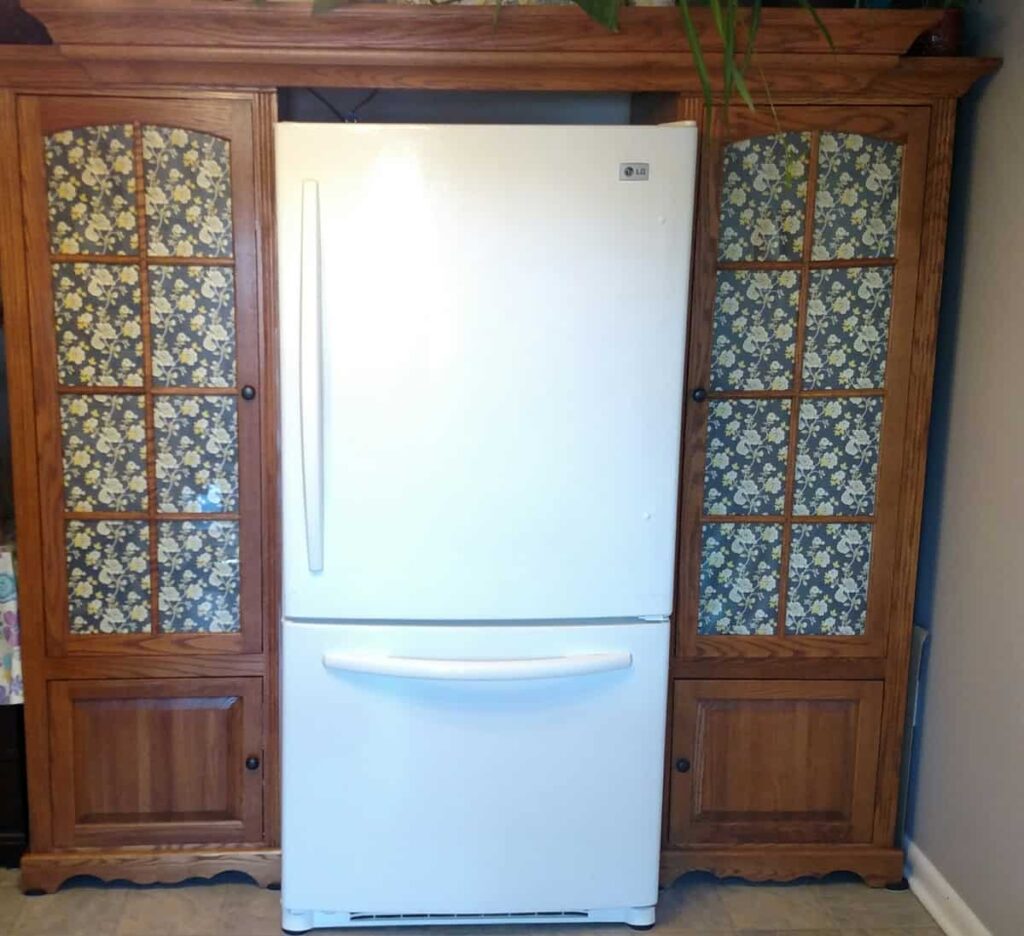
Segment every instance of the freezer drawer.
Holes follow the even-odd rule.
[[[335,925],[403,914],[581,913],[611,908],[650,907],[656,902],[667,681],[668,623],[632,623],[472,626],[286,623],[283,650],[283,906],[288,913],[312,914]]]

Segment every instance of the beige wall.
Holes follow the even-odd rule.
[[[918,610],[920,620],[931,632],[910,836],[995,936],[1024,934],[1024,89],[1024,4],[1019,0],[987,0],[972,7],[975,50],[1005,56],[1004,69],[963,107],[942,330]]]

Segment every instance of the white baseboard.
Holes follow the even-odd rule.
[[[906,863],[906,876],[911,890],[947,936],[994,936],[934,865],[913,841],[906,839],[905,843]]]

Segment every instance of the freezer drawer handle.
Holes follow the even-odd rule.
[[[308,567],[312,573],[323,571],[323,505],[324,493],[323,460],[322,328],[321,255],[318,181],[305,179],[302,186],[300,310],[299,318],[300,344],[299,375],[300,389],[301,457],[303,481],[306,543]]]
[[[339,671],[406,678],[449,680],[475,680],[484,681],[521,680],[576,676],[627,669],[632,666],[632,656],[630,652],[619,651],[547,658],[491,660],[452,660],[360,655],[351,653],[329,652],[324,655],[323,662],[326,668]]]

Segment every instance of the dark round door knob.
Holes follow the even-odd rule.
[[[245,759],[245,767],[249,770],[253,771],[259,768],[260,760],[256,755],[251,755]]]
[[[243,399],[249,401],[254,399],[256,395],[256,391],[254,387],[250,385],[244,385],[241,390],[241,395]]]
[[[705,401],[707,397],[707,392],[704,388],[698,387],[692,391],[691,396],[694,401],[700,403]]]
[[[689,760],[685,758],[680,758],[676,761],[675,766],[677,772],[684,773],[688,772],[690,770],[691,764]]]

